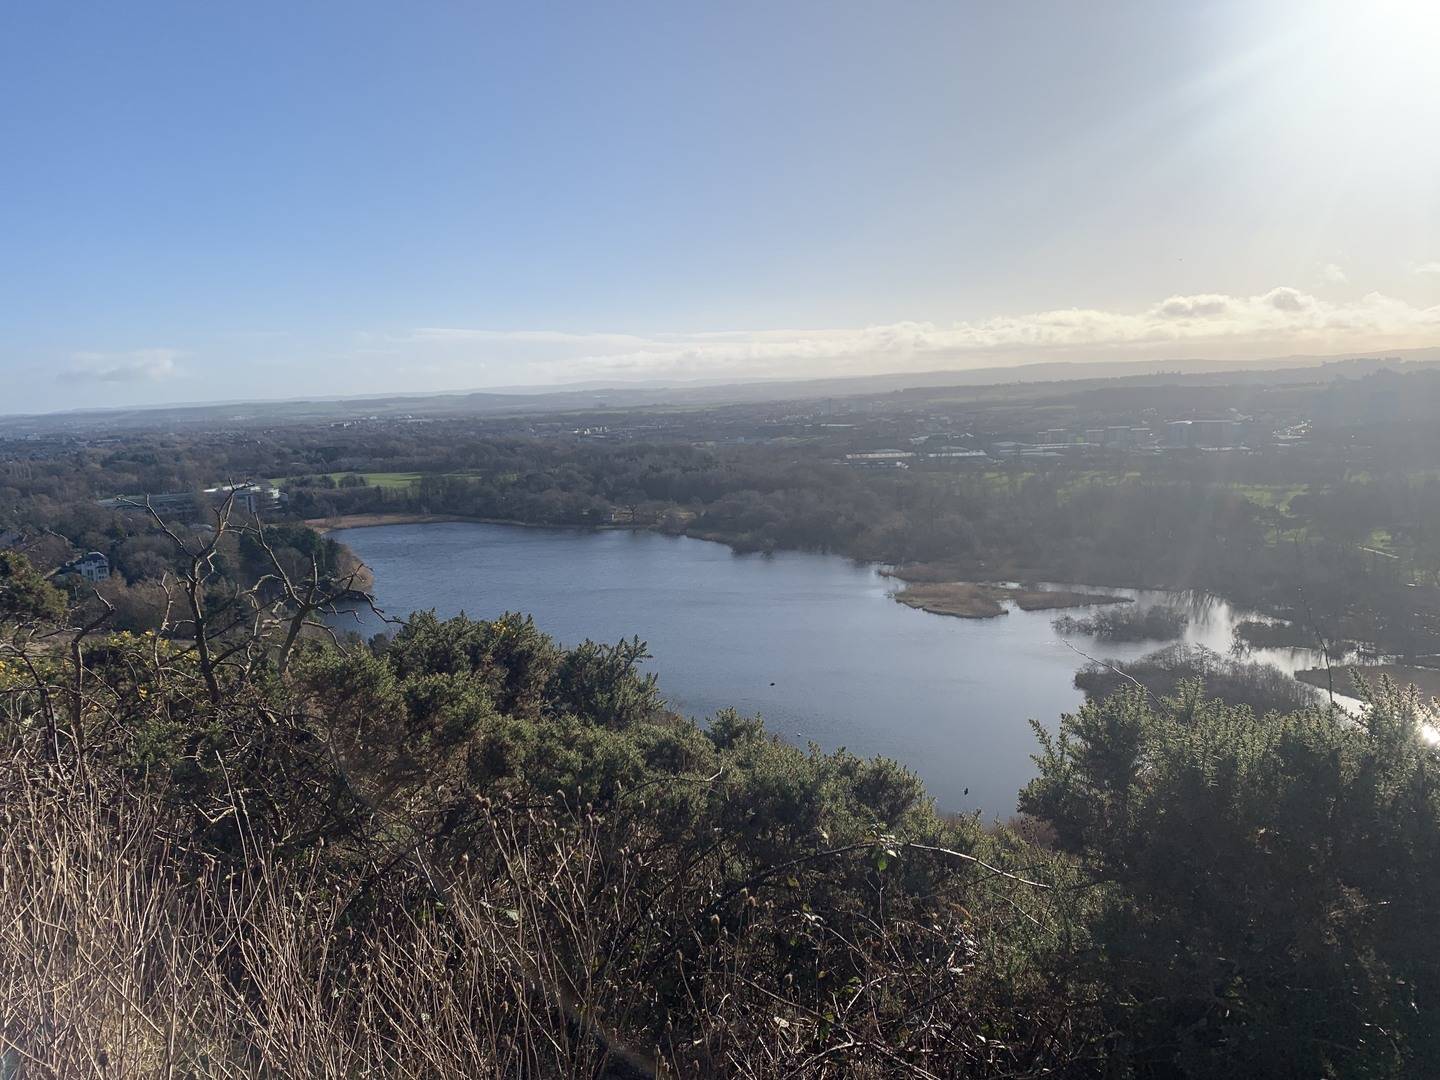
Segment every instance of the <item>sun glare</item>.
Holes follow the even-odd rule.
[[[1272,121],[1276,149],[1290,159],[1317,169],[1348,167],[1375,168],[1404,159],[1412,169],[1426,167],[1440,156],[1433,134],[1440,122],[1440,0],[1376,0],[1372,2],[1305,2],[1267,8],[1268,18],[1247,14],[1247,25],[1237,27],[1237,36],[1257,50],[1248,73],[1255,80],[1241,102],[1241,109]]]
[[[1314,14],[1318,52],[1345,91],[1365,99],[1440,87],[1440,3],[1435,0],[1373,0],[1364,2],[1306,5],[1304,10]]]

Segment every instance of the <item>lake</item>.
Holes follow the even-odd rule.
[[[549,529],[470,523],[434,523],[345,529],[331,533],[373,568],[378,605],[392,616],[427,610],[489,619],[509,610],[532,614],[540,628],[565,644],[639,637],[648,642],[661,689],[673,709],[702,720],[727,706],[764,717],[770,730],[798,743],[894,758],[918,772],[941,808],[1003,819],[1014,813],[1016,794],[1033,774],[1031,717],[1051,727],[1084,699],[1071,680],[1084,661],[1050,626],[1057,612],[1011,612],[995,619],[973,620],[934,615],[896,603],[888,596],[899,584],[873,566],[817,554],[739,555],[718,543],[646,532]],[[1225,653],[1232,625],[1243,615],[1216,598],[1183,598],[1192,623],[1186,639]],[[1159,648],[1161,643],[1102,644],[1078,637],[1072,644],[1090,654],[1129,659]],[[1317,663],[1308,650],[1257,650],[1253,656],[1291,670]],[[370,613],[339,623],[368,636],[386,627]],[[1183,602],[1172,594],[1103,590],[1149,602]]]

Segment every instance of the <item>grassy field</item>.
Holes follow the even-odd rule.
[[[370,472],[354,474],[342,472],[317,475],[328,475],[338,485],[346,475],[360,475],[368,486],[383,488],[404,488],[413,485],[423,474],[416,472]],[[286,482],[286,478],[275,478],[269,482],[283,486]]]

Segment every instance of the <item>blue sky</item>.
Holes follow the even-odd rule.
[[[0,413],[99,405],[633,379],[824,375],[1054,360],[1338,352],[1440,345],[1440,6],[1418,0],[1164,3],[767,2],[160,4],[13,4],[0,17]]]

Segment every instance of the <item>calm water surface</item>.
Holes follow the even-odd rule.
[[[487,619],[511,610],[533,614],[540,628],[565,644],[637,636],[649,642],[661,690],[673,708],[702,720],[726,706],[763,716],[771,730],[797,742],[898,759],[919,773],[943,810],[981,810],[987,819],[1012,814],[1017,792],[1033,774],[1031,717],[1049,726],[1084,699],[1071,680],[1082,659],[1050,628],[1055,612],[1012,612],[992,620],[970,620],[938,616],[900,605],[888,597],[897,584],[871,567],[836,557],[807,554],[737,555],[721,544],[643,532],[551,530],[465,522],[354,528],[332,534],[374,569],[378,604],[392,616],[426,609]],[[1237,614],[1222,602],[1208,599],[1192,604],[1189,639],[1225,653]],[[1157,642],[1100,646],[1082,637],[1073,644],[1092,653],[1129,659],[1161,646]],[[1292,670],[1314,664],[1304,650],[1274,650],[1256,656]],[[344,623],[368,635],[383,628],[368,612],[360,624]],[[1129,591],[1143,601],[1175,598]]]

